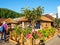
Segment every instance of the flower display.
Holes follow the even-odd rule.
[[[26,37],[26,38],[30,38],[32,35],[31,34],[27,34]]]

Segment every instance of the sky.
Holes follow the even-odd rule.
[[[40,6],[44,7],[44,11],[46,14],[53,13],[57,13],[57,7],[60,6],[60,0],[0,0],[0,8],[5,8],[10,9],[17,12],[21,12],[21,8],[30,7],[31,8],[35,8],[39,6]]]

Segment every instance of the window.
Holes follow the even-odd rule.
[[[40,21],[37,21],[35,28],[38,29],[40,29]]]

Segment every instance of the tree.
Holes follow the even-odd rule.
[[[21,13],[16,12],[12,10],[4,8],[0,8],[0,18],[15,18],[23,16],[23,14]]]
[[[37,20],[41,20],[38,18],[40,18],[44,11],[43,12],[43,7],[40,6],[35,9],[34,7],[32,10],[31,10],[27,8],[24,8],[23,10],[23,14],[24,14],[26,18],[28,18],[29,21],[30,19],[32,26],[32,31],[34,29],[35,23]],[[32,37],[31,35],[30,41],[31,39],[30,45],[34,45],[32,43]],[[32,34],[32,32],[30,33]]]
[[[44,12],[43,7],[39,6],[40,7],[34,8],[31,10],[27,8],[24,8],[23,10],[23,14],[26,15],[24,16],[30,20],[32,25],[32,29],[34,29],[35,23],[38,19],[39,21],[41,16]]]

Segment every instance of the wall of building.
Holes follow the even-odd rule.
[[[41,21],[40,24],[40,29],[47,29],[51,27],[51,22],[43,21]],[[24,22],[24,26],[25,28],[30,26],[31,28],[31,22]]]
[[[47,29],[51,27],[51,22],[41,22],[40,28],[43,29]]]

